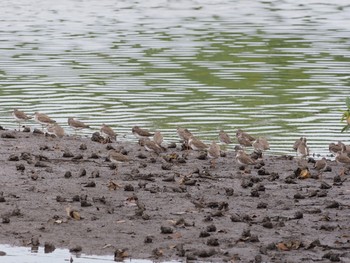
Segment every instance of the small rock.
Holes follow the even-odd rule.
[[[56,201],[59,202],[66,202],[66,199],[64,197],[60,196],[56,196]]]
[[[251,192],[251,196],[254,197],[259,197],[259,191],[256,189],[252,189]]]
[[[207,232],[215,232],[217,229],[215,225],[213,224],[206,227]]]
[[[176,148],[177,147],[175,142],[171,142],[168,146],[169,149]]]
[[[45,242],[44,245],[44,253],[51,253],[55,250],[55,246],[50,242]]]
[[[19,161],[19,157],[15,154],[11,154],[8,158],[8,161]]]
[[[268,204],[263,202],[259,202],[257,206],[257,209],[263,209],[267,208]]]
[[[96,183],[93,181],[89,182],[88,183],[83,186],[85,187],[96,187]]]
[[[205,152],[200,152],[197,158],[197,159],[202,160],[206,160],[207,158],[207,153]]]
[[[140,152],[137,156],[139,159],[145,159],[148,157],[146,155]]]
[[[88,207],[92,206],[92,204],[86,200],[82,200],[80,201],[81,207]]]
[[[172,234],[173,233],[173,229],[170,227],[161,226],[161,233],[164,234]]]
[[[144,243],[152,243],[153,241],[153,236],[146,236],[144,240]]]
[[[1,134],[1,138],[11,139],[15,139],[16,137],[14,133],[10,132],[5,132]]]
[[[199,237],[209,237],[210,235],[211,234],[206,231],[201,231]]]
[[[71,247],[69,250],[69,252],[74,253],[78,253],[82,251],[82,247],[80,246],[73,246],[75,247]]]
[[[25,126],[22,131],[26,133],[29,133],[31,131],[30,127],[26,126]]]
[[[322,182],[320,186],[320,189],[328,189],[332,188],[332,186],[325,182]]]
[[[82,154],[78,154],[71,159],[73,160],[79,160],[83,159],[83,155]]]
[[[326,207],[327,208],[339,208],[340,204],[338,203],[340,202],[334,201],[330,202]]]
[[[225,188],[226,197],[227,196],[233,196],[234,193],[234,189],[232,188]]]
[[[86,176],[87,172],[86,172],[85,168],[80,168],[79,173],[78,171],[78,176],[81,177]]]
[[[37,128],[36,128],[33,130],[33,134],[43,134],[45,133],[41,130]]]
[[[340,255],[331,251],[327,253],[322,256],[322,258],[324,258],[328,259],[332,262],[340,262]]]
[[[69,150],[65,150],[63,154],[63,157],[66,158],[70,158],[74,156]]]
[[[294,215],[294,219],[299,219],[303,218],[303,213],[300,211],[296,211]]]
[[[133,185],[129,184],[127,184],[126,186],[125,184],[124,191],[134,191],[134,189]]]
[[[161,168],[164,170],[171,170],[172,166],[170,163],[164,163],[166,164],[162,164]]]
[[[25,168],[24,164],[18,164],[17,166],[16,164],[16,169],[19,171],[24,171],[25,169]]]
[[[94,132],[92,135],[91,140],[95,142],[101,143],[105,141],[103,140],[105,140],[103,136],[101,136],[99,132]]]
[[[0,256],[6,256],[7,255],[6,252],[2,251],[0,251]],[[2,128],[1,125],[0,128]]]
[[[2,218],[2,222],[3,224],[7,224],[10,223],[10,218],[7,216],[3,216]]]
[[[67,179],[72,177],[72,173],[70,171],[66,171],[64,175],[64,178],[68,178]]]
[[[92,153],[90,157],[92,159],[99,159],[99,155],[95,153]]]
[[[94,170],[91,174],[91,178],[99,178],[100,176],[100,174],[98,170]]]
[[[49,167],[47,164],[41,161],[37,161],[34,166],[37,167],[46,168],[44,167]]]
[[[80,150],[87,150],[87,147],[85,143],[82,143],[79,147]]]
[[[207,241],[207,245],[210,246],[219,246],[219,243],[217,238],[209,238]]]
[[[273,228],[273,226],[272,222],[268,221],[270,222],[265,222],[261,225],[266,228],[271,229]]]

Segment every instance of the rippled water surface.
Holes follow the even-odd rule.
[[[71,132],[66,123],[67,117],[74,116],[90,124],[97,130],[102,123],[108,123],[120,134],[125,134],[127,139],[131,139],[131,127],[136,124],[150,129],[163,131],[168,140],[176,138],[176,126],[185,126],[207,141],[217,138],[218,130],[224,129],[233,136],[238,126],[256,135],[264,135],[270,139],[273,152],[290,152],[292,142],[301,135],[308,136],[312,152],[326,153],[329,141],[349,140],[349,134],[341,134],[340,111],[345,109],[345,97],[350,95],[350,5],[348,1],[311,0],[306,2],[287,0],[257,0],[253,1],[239,0],[151,0],[147,1],[87,0],[23,0],[13,1],[5,0],[0,2],[0,125],[9,128],[16,128],[10,113],[14,106],[31,114],[37,111],[47,113]]]

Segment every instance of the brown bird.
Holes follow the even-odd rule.
[[[132,128],[132,132],[138,139],[147,138],[153,136],[154,134],[149,132],[148,130],[140,128],[139,126],[135,126]]]
[[[268,150],[270,149],[269,144],[266,138],[262,137],[258,137],[253,143],[252,146],[253,144],[253,146],[256,151],[263,151]]]
[[[300,142],[297,148],[297,154],[301,155],[301,158],[304,158],[309,155],[309,149],[307,145],[307,141],[306,138],[302,137]]]
[[[303,139],[303,137],[300,137],[300,139],[298,139],[294,142],[293,146],[293,150],[296,151],[297,151],[298,147],[302,141]]]
[[[199,151],[204,150],[208,148],[208,145],[207,145],[197,138],[193,136],[192,135],[189,139],[188,143],[189,147],[193,150]]]
[[[338,151],[335,159],[337,163],[345,165],[345,166],[349,166],[350,164],[350,157],[347,155],[346,150],[346,146],[344,145],[343,144],[342,149],[339,153]],[[344,175],[345,171],[345,167],[343,167],[339,173],[340,175]]]
[[[153,141],[152,141],[147,138],[141,138],[141,145],[143,145],[147,151],[151,152],[155,152],[158,156],[163,150],[158,144]]]
[[[211,162],[211,167],[215,168],[215,160],[220,157],[220,147],[214,140],[209,147],[207,154],[208,158],[212,159]]]
[[[117,174],[118,164],[119,164],[127,162],[131,161],[130,160],[127,156],[120,153],[113,149],[108,151],[108,159],[112,162],[116,164],[115,174],[116,172]]]
[[[177,129],[177,133],[180,139],[186,143],[190,138],[190,137],[194,135],[186,128],[184,128],[178,127]]]
[[[236,137],[239,144],[245,147],[252,146],[252,144],[255,140],[255,138],[240,129],[238,129],[236,133]]]
[[[157,145],[161,147],[161,145],[163,141],[163,136],[160,131],[157,131],[154,133],[153,140]]]
[[[20,126],[21,122],[25,122],[27,120],[32,119],[32,117],[27,115],[27,114],[22,111],[18,110],[19,109],[14,109],[12,113],[12,115],[18,123],[19,127],[19,131],[20,130]]]
[[[314,170],[315,168],[318,172],[318,175],[321,176],[321,175],[325,170],[327,166],[327,162],[325,157],[324,157],[320,160],[316,161],[314,165]]]
[[[249,165],[254,165],[255,163],[255,161],[248,155],[242,150],[238,150],[236,154],[236,157],[237,163],[244,166]]]
[[[110,126],[106,125],[107,124],[102,124],[101,128],[100,129],[101,134],[106,138],[108,139],[109,138],[112,140],[116,141],[117,135]]]
[[[56,136],[57,137],[61,138],[63,137],[65,133],[63,128],[59,125],[56,123],[52,124],[50,124],[47,128],[47,132],[50,134],[52,134]]]
[[[35,112],[34,119],[34,120],[42,125],[42,131],[44,128],[44,126],[48,126],[47,125],[56,123],[56,121],[50,118],[50,117],[43,113]]]
[[[230,137],[227,133],[222,130],[220,130],[219,134],[219,138],[220,142],[224,143],[225,144],[231,144],[232,142]]]
[[[68,120],[68,125],[72,128],[73,128],[75,132],[78,130],[80,130],[86,128],[91,128],[89,127],[91,126],[87,125],[81,121],[77,120],[73,119],[75,118],[69,117]]]

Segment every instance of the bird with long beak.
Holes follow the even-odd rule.
[[[297,150],[297,155],[300,155],[302,159],[303,158],[304,158],[309,155],[309,149],[307,145],[307,141],[305,137],[303,137],[298,145]]]
[[[238,150],[236,154],[236,160],[239,165],[246,166],[251,165],[255,165],[256,163],[251,157],[242,150]]]
[[[208,145],[204,143],[200,140],[197,138],[193,136],[191,136],[188,141],[188,144],[191,149],[197,151],[202,151],[207,149],[208,147]]]
[[[327,166],[327,162],[325,157],[324,156],[321,160],[317,160],[314,165],[314,169],[318,171],[318,175],[321,179],[323,173],[325,170]]]
[[[108,158],[112,163],[116,164],[115,174],[117,174],[118,168],[118,164],[125,163],[130,161],[129,157],[120,153],[113,149],[112,149],[108,151]]]

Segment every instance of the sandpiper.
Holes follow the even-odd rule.
[[[25,113],[24,112],[17,109],[14,109],[12,113],[13,116],[18,123],[19,127],[19,131],[20,130],[20,126],[21,122],[23,122],[32,118],[33,117],[29,116]]]
[[[157,145],[161,147],[161,145],[163,141],[163,136],[160,131],[157,131],[154,133],[153,140]]]
[[[47,125],[56,123],[56,121],[52,119],[47,115],[43,113],[35,112],[34,117],[35,121],[41,124],[42,126],[42,131],[44,128],[44,126],[48,126]]]
[[[87,125],[81,121],[75,119],[71,117],[69,117],[68,120],[68,125],[72,128],[73,128],[75,132],[78,130],[80,130],[86,128],[91,128],[89,127],[91,126]]]
[[[236,137],[239,144],[245,147],[252,146],[252,144],[255,140],[255,138],[240,129],[238,129],[236,133]]]
[[[220,130],[219,134],[219,138],[220,142],[224,143],[225,144],[231,144],[232,142],[230,137],[227,133],[222,130]]]
[[[298,147],[302,141],[303,139],[303,137],[300,137],[300,139],[298,139],[294,142],[293,146],[293,150],[296,151],[297,151]]]
[[[266,138],[262,137],[258,137],[252,144],[252,145],[256,151],[265,151],[270,149],[269,144],[269,143]]]
[[[255,161],[248,155],[242,150],[238,150],[236,154],[236,159],[238,163],[239,164],[244,166],[249,165],[254,165],[255,163]]]
[[[138,139],[147,138],[148,138],[154,135],[154,134],[149,132],[148,130],[140,128],[139,126],[135,126],[132,128],[132,132],[136,138],[137,137]]]
[[[141,140],[141,145],[143,145],[147,151],[151,152],[155,152],[158,156],[163,150],[156,142],[152,141],[147,138],[143,138],[139,140]]]
[[[63,137],[65,133],[63,128],[59,125],[56,123],[52,124],[51,124],[47,127],[47,131],[49,134],[53,134],[57,137],[61,138]]]
[[[181,140],[185,142],[186,144],[192,135],[193,137],[193,135],[187,128],[183,128],[179,127],[177,129],[177,133],[180,139]]]
[[[215,160],[220,157],[220,147],[214,140],[209,147],[207,154],[208,158],[212,159],[211,164],[212,167],[215,168]]]
[[[106,138],[108,139],[109,138],[112,140],[116,141],[117,135],[110,126],[106,125],[107,124],[102,124],[102,127],[100,129],[101,134]]]
[[[108,159],[112,162],[116,164],[115,174],[116,172],[117,174],[118,164],[119,164],[127,162],[131,161],[130,160],[128,157],[128,156],[122,154],[113,149],[110,149],[108,153]]]
[[[304,158],[309,155],[309,149],[307,145],[307,141],[305,137],[302,137],[300,142],[297,148],[297,154],[301,155],[301,158]]]
[[[204,150],[208,148],[208,145],[204,143],[200,140],[197,138],[193,136],[191,136],[188,141],[188,143],[189,147],[193,150],[199,151]]]
[[[318,172],[318,174],[320,177],[325,170],[327,166],[327,162],[325,157],[324,157],[320,160],[316,161],[314,165],[314,170],[315,168]]]

